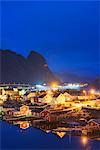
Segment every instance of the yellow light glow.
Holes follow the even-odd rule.
[[[27,129],[29,127],[29,123],[27,121],[25,122],[20,122],[20,128],[23,129]]]
[[[26,105],[24,105],[20,107],[20,113],[24,115],[28,113],[29,111],[29,107]]]
[[[58,86],[57,83],[53,83],[52,82],[51,87],[56,88]]]
[[[88,142],[88,138],[86,136],[82,136],[81,141],[83,145],[86,145]]]
[[[95,92],[94,88],[93,90],[92,88],[90,91],[91,94],[94,94]]]
[[[83,89],[83,93],[86,93],[85,89],[84,91]]]
[[[16,93],[18,90],[17,88],[13,88],[13,89]]]
[[[61,138],[63,138],[65,136],[66,132],[56,132],[57,135]]]
[[[47,93],[48,94],[52,94],[52,91],[48,90]]]

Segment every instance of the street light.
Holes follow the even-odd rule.
[[[51,87],[56,88],[58,86],[57,83],[53,83],[52,82]]]
[[[95,94],[95,90],[93,89],[91,89],[90,92],[90,94],[94,95]]]

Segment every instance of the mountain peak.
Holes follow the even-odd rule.
[[[0,80],[1,84],[3,82],[7,83],[12,82],[18,83],[20,82],[33,84],[36,83],[50,82],[54,81],[58,81],[58,80],[51,71],[48,67],[48,66],[44,57],[40,54],[34,51],[31,51],[28,57],[29,58],[24,58],[23,56],[16,53],[17,52],[13,52],[10,50],[0,50],[0,54],[1,68],[1,76]]]

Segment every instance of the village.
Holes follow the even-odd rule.
[[[100,93],[96,92],[92,89],[90,91],[81,89],[76,90],[72,89],[71,90],[65,89],[61,90],[57,89],[37,90],[28,90],[25,92],[22,87],[22,89],[21,90],[17,88],[1,88],[0,91],[0,115],[1,121],[5,121],[12,124],[17,125],[22,129],[26,129],[30,126],[35,127],[33,128],[38,128],[48,133],[50,132],[55,133],[61,138],[66,134],[79,135],[77,136],[83,135],[88,136],[92,138],[100,138]]]

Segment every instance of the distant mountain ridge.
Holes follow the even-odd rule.
[[[48,66],[46,61],[44,57],[38,53],[34,51],[31,51],[28,57],[26,58],[21,55],[17,54],[17,53],[10,50],[0,50],[0,83],[8,83],[12,82],[19,83],[30,83],[28,84],[40,83],[40,84],[44,82],[54,82],[52,81],[60,82],[60,81],[51,71]]]
[[[62,82],[66,82],[75,83],[83,83],[81,82],[85,83],[89,83],[93,81],[93,78],[86,76],[80,76],[73,73],[63,72],[65,73],[62,72],[57,74],[60,79],[61,77]]]
[[[60,73],[56,75],[61,79],[61,82],[66,82],[70,83],[68,82],[73,83],[88,83],[88,88],[92,88],[96,90],[100,90],[100,77],[95,78],[89,77],[82,76],[84,77],[82,77],[74,74],[68,73]]]

